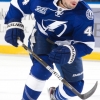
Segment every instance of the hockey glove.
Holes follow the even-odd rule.
[[[49,59],[55,63],[57,63],[63,65],[69,63],[67,64],[71,64],[74,60],[76,56],[76,52],[75,48],[71,45],[67,45],[65,46],[58,46],[57,48],[53,49],[49,55]]]
[[[24,28],[23,24],[18,20],[14,19],[10,21],[7,26],[7,30],[5,36],[5,41],[11,44],[16,47],[18,46],[17,40],[19,37],[22,42],[23,42],[24,37],[25,37],[24,32]]]

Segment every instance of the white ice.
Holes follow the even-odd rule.
[[[30,70],[32,64],[30,59],[29,56],[15,55],[8,55],[0,54],[0,100],[21,100],[22,95],[25,83]],[[98,86],[96,92],[88,99],[86,100],[100,100],[100,61],[83,61],[84,69],[84,75],[85,85],[82,93],[84,93],[88,91],[92,88],[96,81],[98,81]],[[46,83],[42,93],[39,98],[38,100],[50,100],[48,94],[47,89],[51,86],[59,86],[57,85],[61,82],[55,77],[57,76],[52,75],[52,76]],[[73,97],[75,98],[71,98],[70,100],[82,100],[78,97]],[[55,70],[58,72],[56,69]]]

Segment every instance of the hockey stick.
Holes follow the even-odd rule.
[[[63,82],[63,84],[67,86],[71,91],[83,100],[84,100],[90,97],[95,91],[97,87],[98,83],[98,81],[97,81],[91,90],[84,94],[79,93],[76,89],[72,86],[63,78],[56,72],[45,62],[37,55],[23,43],[18,39],[18,44],[19,44],[26,50],[38,61],[49,71],[56,76],[59,80]]]

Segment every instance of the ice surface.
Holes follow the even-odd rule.
[[[31,67],[32,63],[29,57],[30,56],[14,55],[8,55],[0,54],[0,100],[21,100],[22,95],[25,83]],[[86,100],[100,100],[100,61],[83,61],[84,69],[84,76],[85,84],[84,89],[82,93],[84,93],[90,90],[94,85],[97,80],[98,82],[98,86],[96,92],[88,99]],[[57,85],[61,82],[53,75],[52,76],[46,83],[42,93],[38,100],[49,100],[49,98],[47,90],[50,86],[59,86]],[[80,98],[76,97],[72,98],[69,100],[81,100]],[[56,69],[55,70],[58,72]]]

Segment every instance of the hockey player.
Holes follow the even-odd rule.
[[[34,51],[41,58],[49,65],[54,69],[53,64],[54,62],[56,66],[62,77],[67,81],[76,89],[81,93],[84,85],[83,74],[83,66],[81,57],[91,53],[93,51],[94,45],[93,28],[94,20],[93,13],[90,7],[82,0],[12,0],[10,4],[10,5],[9,9],[5,18],[5,24],[7,24],[7,30],[5,36],[5,40],[9,43],[16,47],[18,47],[17,39],[19,38],[23,43],[24,39],[24,26],[21,21],[23,16],[25,15],[34,13],[34,15],[36,22],[35,26],[32,33],[29,38],[28,47]],[[30,55],[31,61],[32,59],[33,64],[30,71],[29,76],[25,85],[22,100],[37,100],[42,91],[46,81],[50,78],[51,74],[46,68],[45,68],[36,60]],[[61,82],[58,87],[51,87],[49,90],[51,100],[68,100],[68,98],[76,96],[72,91],[71,91]],[[47,38],[55,43],[54,46],[51,42],[47,41]],[[32,40],[35,39],[35,42]]]

